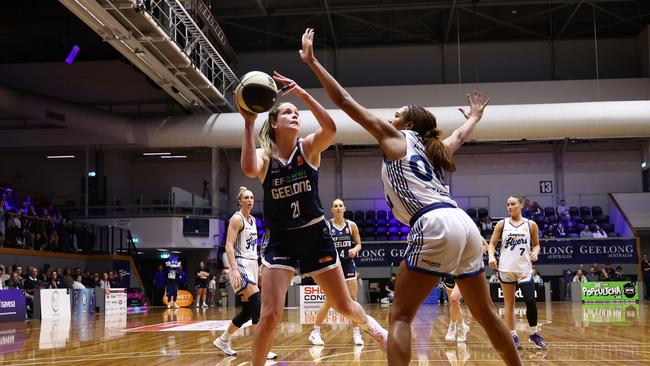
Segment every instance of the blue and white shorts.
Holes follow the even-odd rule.
[[[432,209],[424,213],[413,223],[408,238],[408,245],[404,259],[408,269],[442,277],[453,275],[456,280],[477,275],[483,272],[482,237],[476,225],[462,209],[442,206]]]
[[[238,287],[233,287],[233,289],[236,294],[240,294],[249,284],[257,285],[259,276],[259,265],[257,259],[250,259],[241,257],[237,257],[236,259],[238,266],[238,270],[242,279],[241,285]]]

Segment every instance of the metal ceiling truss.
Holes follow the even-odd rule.
[[[239,80],[179,2],[175,0],[151,0],[149,8],[144,11],[144,3],[140,0],[58,0],[97,33],[164,90],[176,101],[187,110],[193,112],[230,112],[234,110],[231,102],[232,92]]]
[[[330,6],[329,8],[332,13],[360,13],[383,12],[392,13],[398,11],[404,11],[411,10],[416,11],[440,9],[452,9],[452,1],[435,1],[415,3],[405,3],[393,4],[387,3],[367,5],[342,5]],[[300,8],[267,10],[264,14],[258,11],[244,10],[231,11],[217,16],[217,20],[226,19],[236,19],[270,17],[297,16],[319,14],[323,13],[323,7],[312,7],[308,8]],[[488,0],[475,1],[469,0],[459,0],[455,2],[453,7],[464,8],[479,8],[500,7],[507,6],[512,7],[538,5],[575,4],[581,2],[581,0],[522,0],[518,1]],[[596,4],[629,3],[635,3],[639,0],[592,0],[591,2]]]
[[[622,10],[637,6],[639,0],[530,0],[526,1],[502,0],[452,0],[390,4],[387,0],[377,4],[367,5],[332,4],[332,0],[323,0],[320,6],[297,8],[290,8],[290,3],[283,3],[284,8],[269,6],[262,12],[257,9],[229,9],[219,12],[216,16],[222,22],[237,27],[279,38],[295,41],[297,37],[288,37],[272,27],[279,22],[267,22],[266,29],[261,29],[254,20],[260,18],[287,18],[285,29],[294,27],[296,23],[293,18],[302,17],[311,19],[320,16],[326,17],[332,44],[336,48],[354,45],[358,36],[353,36],[354,31],[349,32],[349,22],[337,22],[337,18],[366,25],[370,31],[366,38],[375,38],[382,43],[399,42],[405,37],[417,41],[436,44],[447,43],[453,38],[452,29],[459,11],[474,16],[472,22],[482,21],[476,30],[461,35],[462,39],[494,38],[493,32],[502,28],[508,28],[528,37],[545,40],[549,40],[579,36],[590,30],[576,31],[576,16],[584,10],[586,5],[617,20],[617,22],[606,24],[604,28],[624,24],[641,29],[645,25],[635,20],[644,18],[648,14],[642,14],[631,17],[624,15]],[[512,8],[513,16],[519,9],[522,16],[505,19],[499,15],[499,8]],[[391,24],[393,16],[400,12],[407,20],[401,19],[395,24]],[[378,17],[368,18],[371,14],[383,14],[385,18]],[[545,15],[549,22],[534,20]],[[423,19],[441,12],[446,12],[434,18]],[[401,36],[395,42],[390,38],[395,35]],[[554,25],[557,22],[560,27],[558,32]],[[437,28],[431,24],[443,24]],[[506,37],[512,37],[513,33],[509,32]],[[304,19],[300,23],[308,23]]]

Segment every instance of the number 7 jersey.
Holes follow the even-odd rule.
[[[275,158],[269,158],[269,165],[263,182],[264,194],[264,219],[268,229],[289,229],[304,226],[319,217],[323,216],[323,210],[318,193],[318,168],[312,165],[306,158],[302,148],[302,141],[298,140],[295,148],[286,164]]]
[[[503,227],[499,257],[499,263],[498,268],[500,272],[528,273],[532,273],[532,263],[530,259],[531,247],[531,233],[529,219],[523,219],[521,223],[516,226],[512,224],[509,218],[503,219]]]
[[[421,138],[416,132],[408,130],[401,130],[405,137],[406,149],[406,155],[399,160],[389,161],[384,160],[381,173],[387,202],[397,219],[408,226],[410,220],[420,209],[436,203],[447,203],[457,207],[457,203],[451,198],[447,189],[444,184],[444,180],[441,171],[432,166],[426,154],[425,147]]]

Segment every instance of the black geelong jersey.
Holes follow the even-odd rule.
[[[328,220],[328,225],[330,229],[330,233],[336,249],[340,258],[350,258],[348,252],[353,246],[353,242],[349,222],[346,218],[343,228],[340,230],[335,226],[333,219]]]
[[[264,192],[264,218],[266,225],[269,229],[288,229],[300,227],[305,225],[314,219],[322,216],[324,211],[318,193],[318,170],[310,165],[304,157],[301,140],[299,139],[293,152],[286,165],[277,159],[271,158],[263,184]]]

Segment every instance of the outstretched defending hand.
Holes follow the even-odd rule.
[[[315,61],[313,50],[313,46],[314,30],[311,28],[307,28],[304,33],[302,37],[302,48],[299,52],[301,58],[303,62],[309,64]]]
[[[463,115],[466,119],[473,118],[481,119],[485,108],[489,104],[489,99],[485,98],[481,93],[477,91],[473,91],[473,93],[467,94],[467,98],[470,109],[467,114],[463,108],[457,108]]]
[[[302,89],[295,81],[284,76],[280,74],[276,71],[274,71],[273,79],[282,84],[284,86],[277,91],[283,96],[291,94],[298,94]]]

